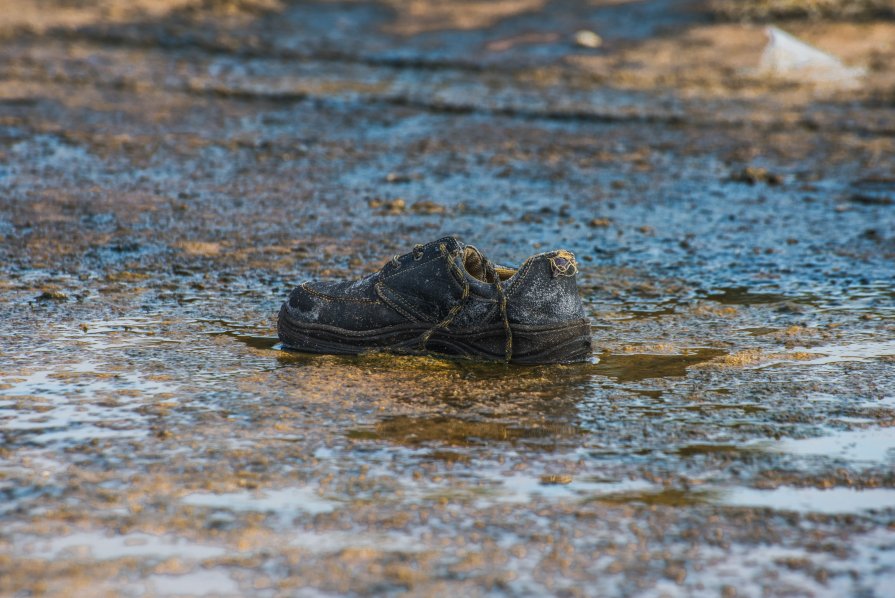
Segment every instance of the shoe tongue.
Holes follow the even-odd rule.
[[[474,277],[484,282],[489,282],[488,277],[487,259],[484,256],[477,248],[468,245],[464,247],[463,258],[463,265],[468,273]]]

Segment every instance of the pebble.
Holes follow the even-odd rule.
[[[585,30],[579,30],[574,35],[575,44],[580,47],[584,48],[593,49],[599,48],[603,43],[602,37],[593,31]]]

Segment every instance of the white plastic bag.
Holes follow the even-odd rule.
[[[805,43],[788,33],[772,25],[766,29],[769,40],[760,61],[759,70],[762,73],[805,82],[833,85],[841,87],[853,87],[859,85],[861,79],[866,73],[865,69],[848,67],[837,58]]]

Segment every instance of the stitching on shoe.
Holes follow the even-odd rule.
[[[309,283],[305,282],[300,285],[301,288],[308,293],[319,298],[331,301],[344,301],[362,303],[381,304],[381,301],[362,298],[348,297],[343,296],[339,297],[325,294],[305,286]]]
[[[399,270],[393,273],[386,276],[380,276],[380,279],[384,281],[392,278],[400,274],[404,274],[418,268],[423,266],[431,262],[440,258],[440,254],[439,256],[435,256],[427,260],[415,263],[415,264],[408,267],[403,267]]]
[[[464,275],[453,262],[455,258],[451,258],[449,253],[447,258],[449,265],[448,269],[450,274],[449,278],[456,286],[457,290],[464,292],[468,283],[462,275]]]
[[[412,322],[416,322],[416,318],[413,315],[406,311],[399,305],[390,301],[387,297],[383,296],[383,300],[385,301],[387,305],[396,311],[402,316],[406,319]]]
[[[514,294],[518,287],[526,277],[531,269],[534,259],[531,259],[525,263],[522,268],[518,274],[518,278],[513,282],[507,290],[506,293],[508,296],[512,296]]]
[[[419,310],[403,297],[401,296],[400,292],[396,291],[393,289],[388,288],[388,290],[393,291],[393,295],[386,296],[386,299],[392,299],[399,303],[418,320],[423,321],[428,321],[432,320]]]
[[[412,321],[418,321],[425,322],[432,321],[419,311],[405,299],[401,296],[399,292],[389,287],[382,282],[378,282],[375,286],[377,293],[387,304]],[[391,291],[391,294],[386,294],[386,291]]]

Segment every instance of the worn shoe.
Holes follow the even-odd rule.
[[[577,265],[573,253],[561,250],[531,256],[518,270],[493,264],[476,249],[449,236],[414,248],[410,254],[396,256],[380,270],[357,281],[333,282],[306,282],[294,289],[278,315],[278,334],[284,348],[315,353],[354,354],[375,350],[417,354],[434,353],[529,364],[585,361],[591,354],[591,332],[576,285]]]

